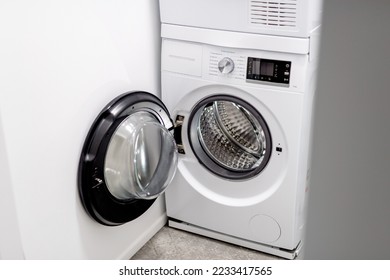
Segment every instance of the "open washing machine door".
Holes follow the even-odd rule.
[[[104,108],[95,121],[85,141],[80,160],[78,178],[79,191],[82,202],[89,215],[101,224],[113,226],[122,224],[135,219],[143,214],[153,203],[158,196],[162,194],[173,178],[177,167],[177,149],[175,140],[170,130],[174,128],[168,111],[162,102],[154,95],[144,92],[130,92],[116,98]]]

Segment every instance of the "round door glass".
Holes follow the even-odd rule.
[[[154,199],[164,191],[171,181],[175,173],[177,164],[177,153],[176,144],[170,132],[149,112],[142,111],[130,115],[119,125],[110,140],[106,154],[104,168],[104,175],[107,187],[112,195],[118,199],[125,200],[134,198],[145,199]]]
[[[264,167],[264,158],[269,149],[270,143],[270,139],[268,134],[265,130],[265,122],[260,123],[259,114],[256,116],[249,110],[239,103],[227,100],[215,100],[206,104],[199,108],[197,124],[197,135],[200,145],[208,157],[212,159],[218,166],[233,172],[250,172],[256,169],[261,165]]]

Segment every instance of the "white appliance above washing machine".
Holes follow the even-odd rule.
[[[257,0],[160,0],[160,10],[162,23],[205,28],[250,33],[255,33],[272,35],[298,37],[309,37],[310,33],[320,25],[322,0],[275,0],[271,1]]]

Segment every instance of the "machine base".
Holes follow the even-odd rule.
[[[168,224],[170,227],[179,229],[201,235],[215,239],[234,244],[266,253],[277,256],[283,258],[292,260],[298,257],[302,247],[302,242],[299,243],[297,247],[293,250],[287,250],[263,244],[250,241],[232,236],[227,235],[217,232],[199,227],[194,225],[179,221],[175,220],[168,220]]]

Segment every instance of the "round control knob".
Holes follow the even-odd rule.
[[[223,74],[227,74],[231,73],[234,69],[234,63],[232,59],[228,57],[226,57],[222,59],[218,62],[218,67],[219,71]]]

